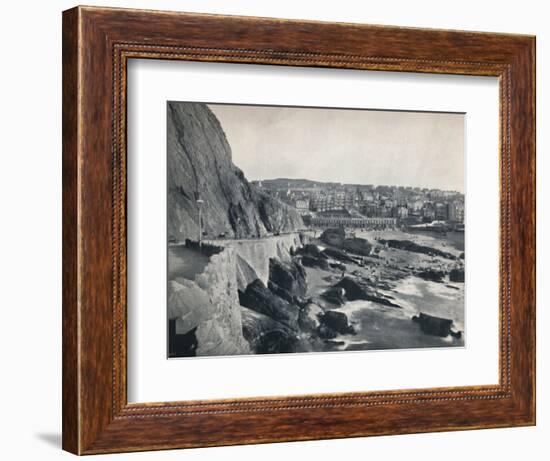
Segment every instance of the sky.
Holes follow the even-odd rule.
[[[284,178],[302,178],[320,181],[361,184],[390,185],[435,188],[464,192],[464,114],[359,110],[320,108],[300,108],[277,106],[255,106],[208,104],[221,123],[232,150],[233,163],[242,169],[248,180]]]

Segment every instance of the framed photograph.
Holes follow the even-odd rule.
[[[63,449],[78,454],[86,454],[533,425],[535,421],[535,38],[530,36],[88,7],[77,7],[63,13]]]

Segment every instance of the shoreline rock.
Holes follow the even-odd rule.
[[[346,276],[333,286],[333,288],[341,288],[345,290],[345,297],[348,301],[363,300],[374,302],[390,307],[400,308],[400,306],[394,303],[382,295],[362,285],[353,279]]]
[[[330,266],[328,261],[326,257],[315,257],[308,255],[302,255],[301,259],[304,266],[312,268],[318,268],[324,270],[329,270]]]
[[[278,289],[283,290],[288,293],[291,299],[304,297],[307,291],[307,286],[306,273],[304,268],[298,261],[294,260],[290,262],[282,262],[279,260],[274,258],[270,258],[269,263],[269,283],[278,287]]]
[[[320,238],[321,241],[326,244],[332,246],[340,247],[343,243],[346,237],[344,228],[341,227],[337,228],[329,228],[324,230],[321,235]]]
[[[320,318],[321,326],[338,334],[355,334],[355,330],[349,323],[347,315],[344,313],[332,310],[327,310]]]
[[[243,328],[243,336],[250,346],[251,350],[258,354],[279,353],[288,353],[295,352],[300,349],[299,344],[299,339],[295,331],[283,323],[279,322],[268,316],[246,307],[241,307],[241,313]]]
[[[397,249],[410,251],[412,252],[426,254],[432,256],[439,256],[448,259],[454,260],[458,259],[456,256],[448,252],[442,251],[438,249],[423,245],[420,245],[414,242],[409,240],[383,239],[379,239],[378,242],[383,245],[387,245],[388,247]]]
[[[372,252],[373,246],[367,239],[356,237],[346,237],[345,229],[341,228],[328,228],[321,234],[320,239],[323,243],[336,248],[328,248],[331,250],[344,251],[359,256],[370,256]],[[341,254],[339,254],[341,259]]]
[[[246,307],[259,313],[267,316],[288,326],[293,329],[297,329],[297,324],[299,312],[299,308],[295,305],[277,296],[265,286],[261,280],[257,279],[248,285],[244,292],[239,290],[238,294],[240,305]]]
[[[413,316],[411,321],[418,323],[422,331],[426,334],[441,337],[446,337],[450,335],[459,340],[463,334],[452,330],[453,320],[434,316],[420,312],[418,316]]]
[[[444,282],[444,279],[446,274],[444,271],[440,271],[431,269],[425,269],[427,270],[420,271],[415,274],[417,276],[425,280],[440,283]]]
[[[350,253],[361,256],[370,256],[372,251],[373,247],[366,239],[357,237],[352,238],[346,238],[343,243],[342,246],[343,249]]]
[[[323,252],[325,255],[333,259],[346,263],[354,263],[355,261],[353,258],[348,255],[343,251],[335,248],[326,248]]]

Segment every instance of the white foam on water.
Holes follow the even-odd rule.
[[[393,292],[395,292],[407,295],[416,296],[420,296],[422,295],[421,291],[416,284],[413,278],[407,278],[397,285]]]
[[[343,312],[349,316],[353,316],[357,313],[363,310],[377,308],[376,304],[372,302],[363,300],[359,300],[355,301],[351,301],[347,302],[341,307],[336,310]]]
[[[344,344],[337,346],[339,350],[343,351],[347,349],[349,346],[356,345],[364,344],[365,345],[370,343],[370,341],[364,339],[358,340],[346,339],[348,338],[342,337],[337,337],[335,340]]]
[[[426,288],[430,293],[450,300],[454,300],[463,295],[463,290],[459,289],[454,289],[447,286],[443,284],[436,283],[432,283],[426,284]]]

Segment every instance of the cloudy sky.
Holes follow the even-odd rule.
[[[302,178],[323,181],[366,184],[415,186],[464,191],[464,114],[459,114],[330,109],[208,104],[221,123],[232,149],[234,163],[243,170],[249,180],[283,178]]]

